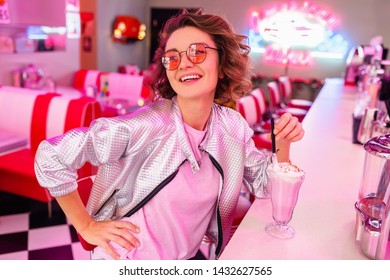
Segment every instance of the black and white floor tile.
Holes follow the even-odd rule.
[[[86,260],[90,259],[90,254],[82,248],[78,240],[76,232],[73,227],[67,220],[64,214],[55,202],[53,202],[53,213],[50,219],[48,215],[47,204],[31,200],[18,196],[0,192],[0,260]]]

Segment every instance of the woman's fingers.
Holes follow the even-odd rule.
[[[112,248],[108,242],[104,242],[104,243],[100,245],[113,259],[119,259],[120,257],[120,255]]]
[[[139,233],[140,231],[139,227],[130,222],[126,221],[115,221],[114,223],[116,227],[120,228],[124,228],[130,231],[135,233]]]
[[[287,141],[291,142],[295,142],[301,140],[303,138],[304,134],[305,133],[303,129],[302,130],[296,131],[297,132],[291,134],[290,136],[289,134]]]
[[[84,239],[91,244],[95,244],[104,248],[109,255],[114,258],[117,259],[119,256],[115,251],[110,244],[110,241],[114,242],[120,246],[130,251],[141,245],[138,239],[134,234],[140,232],[139,228],[135,225],[127,221],[101,221],[97,222],[95,221],[89,225],[88,232],[84,232],[85,237],[83,236]]]
[[[293,116],[289,113],[286,113],[282,115],[276,123],[274,130],[275,135],[279,133],[285,127],[292,117]]]
[[[276,140],[279,141],[294,142],[299,140],[302,139],[303,135],[304,135],[304,131],[301,124],[296,117],[293,116],[289,113],[284,113],[280,118],[275,127],[274,134],[275,132]]]
[[[131,250],[135,248],[140,246],[140,243],[138,239],[130,232],[128,228],[120,228],[115,225],[116,227],[114,230],[110,240],[115,242],[121,246],[129,250]],[[138,230],[137,234],[140,231]]]
[[[295,126],[285,137],[286,140],[292,142],[299,140],[299,135],[303,133],[304,132],[302,128],[302,124],[298,122],[295,125]]]
[[[275,126],[275,130],[274,131],[276,138],[276,140],[280,140],[285,138],[288,134],[292,132],[298,122],[297,118],[288,113],[284,113],[286,114],[283,114]]]

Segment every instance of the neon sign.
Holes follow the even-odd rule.
[[[321,57],[339,59],[343,59],[347,52],[348,44],[341,35],[336,32],[340,22],[338,18],[330,12],[307,1],[300,4],[292,1],[291,2],[278,5],[260,12],[254,11],[251,16],[249,33],[248,35],[251,48],[253,52],[264,53],[263,60],[281,64],[308,65],[313,63],[315,57]]]

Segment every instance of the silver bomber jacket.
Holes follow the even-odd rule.
[[[126,216],[131,216],[173,179],[185,161],[189,161],[193,172],[197,172],[199,167],[186,136],[179,107],[175,97],[171,100],[161,99],[143,107],[132,114],[110,118],[101,118],[94,121],[89,128],[79,128],[71,130],[64,134],[44,141],[39,146],[35,159],[35,172],[40,185],[48,189],[52,196],[63,196],[77,189],[77,170],[87,162],[99,167],[86,209],[95,220],[116,219]],[[207,126],[208,131],[199,148],[207,153],[221,177],[220,191],[216,209],[206,235],[216,243],[216,256],[220,254],[229,240],[234,211],[243,185],[253,194],[258,197],[262,196],[264,187],[268,181],[266,169],[270,161],[269,155],[257,150],[252,140],[253,131],[237,111],[214,104]]]

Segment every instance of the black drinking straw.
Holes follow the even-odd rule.
[[[272,162],[274,166],[274,168],[279,168],[279,164],[277,159],[276,152],[275,136],[274,131],[274,116],[271,116],[271,132],[272,150]]]
[[[276,154],[275,136],[274,131],[274,118],[275,117],[271,116],[271,133],[272,149],[272,153],[275,154]]]

